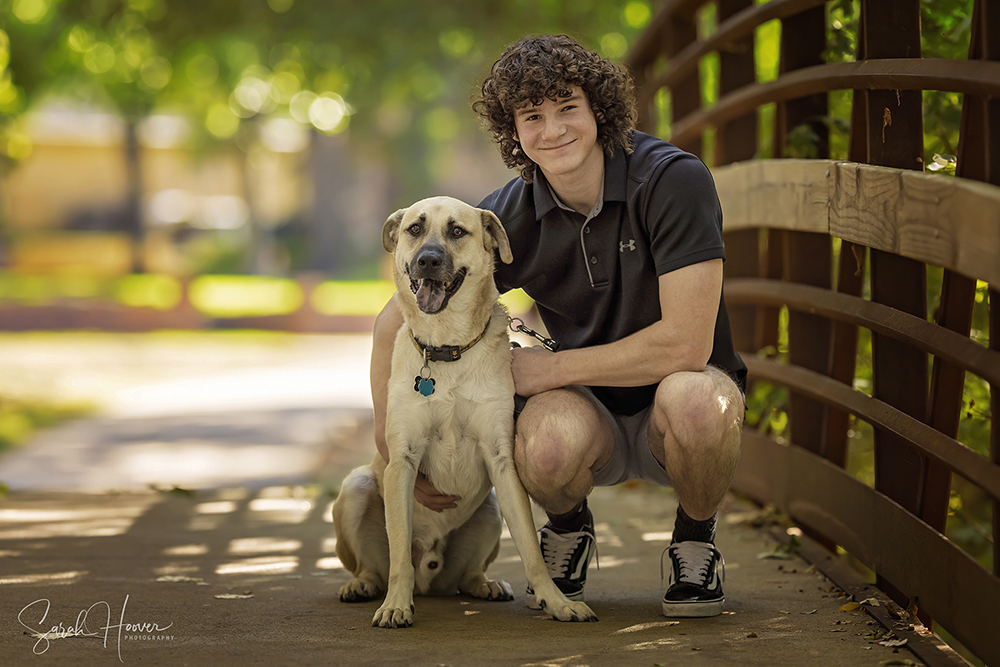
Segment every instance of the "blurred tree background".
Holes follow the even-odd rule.
[[[112,112],[124,120],[121,145],[127,167],[125,193],[102,227],[128,232],[140,242],[146,230],[144,208],[157,205],[143,181],[143,125],[183,122],[184,143],[196,157],[231,151],[245,172],[259,166],[261,150],[293,152],[307,147],[303,175],[311,201],[286,219],[262,226],[256,211],[254,176],[248,175],[242,193],[250,232],[230,259],[221,251],[199,268],[224,272],[276,272],[260,258],[261,244],[280,241],[289,255],[279,267],[287,271],[314,269],[342,276],[372,276],[373,250],[350,231],[362,225],[367,235],[395,208],[445,189],[469,199],[483,196],[507,177],[467,104],[477,85],[505,45],[528,33],[567,32],[611,58],[620,59],[652,16],[647,1],[543,0],[488,1],[471,5],[457,1],[236,0],[11,0],[0,6],[0,149],[8,172],[32,156],[32,138],[25,121],[26,113],[57,105]],[[358,187],[358,157],[382,168],[384,187],[373,191],[381,200],[363,208],[378,221],[352,219],[356,207],[342,205]],[[464,191],[448,179],[493,160],[480,168],[480,181]],[[143,271],[142,253],[135,253],[133,270]]]

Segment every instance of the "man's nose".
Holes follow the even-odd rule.
[[[565,125],[558,118],[549,118],[545,120],[545,124],[543,130],[543,138],[550,139],[556,138],[562,135],[565,130]]]

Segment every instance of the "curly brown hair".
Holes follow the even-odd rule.
[[[528,183],[532,182],[536,165],[524,152],[516,138],[514,111],[526,104],[541,104],[544,99],[555,100],[568,96],[572,87],[579,86],[586,95],[597,122],[597,142],[609,156],[620,145],[629,153],[633,147],[632,131],[636,123],[637,115],[633,80],[627,71],[565,35],[541,35],[525,37],[507,48],[493,66],[490,74],[482,84],[481,97],[471,105],[498,145],[504,163],[510,168],[520,167],[521,177]]]

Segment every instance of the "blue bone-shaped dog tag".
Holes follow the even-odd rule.
[[[429,396],[434,393],[435,380],[432,378],[424,378],[417,376],[415,380],[414,390],[419,392],[422,396]]]

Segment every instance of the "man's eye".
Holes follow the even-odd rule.
[[[459,227],[454,227],[451,232],[452,238],[460,238],[467,234],[466,230]]]
[[[416,224],[411,225],[407,230],[411,235],[416,236],[421,233],[422,229],[420,224],[414,223]]]

